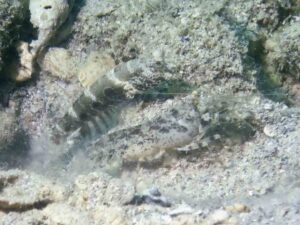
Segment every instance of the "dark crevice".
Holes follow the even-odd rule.
[[[2,57],[3,61],[3,65],[10,65],[12,61],[13,62],[18,60],[18,54],[16,53],[16,49],[15,47],[19,40],[20,41],[30,42],[35,38],[37,31],[33,27],[33,26],[30,21],[30,15],[29,8],[28,8],[22,17],[12,21],[11,26],[7,28],[8,31],[6,39],[9,42],[6,49],[3,52]],[[4,71],[0,71],[0,77],[4,77],[5,73]]]
[[[14,89],[15,85],[14,83],[6,79],[0,79],[0,108],[5,108],[9,107],[9,103],[10,95]]]
[[[6,205],[3,201],[2,204],[0,201],[0,211],[4,212],[5,213],[16,212],[20,213],[36,209],[37,210],[41,210],[45,208],[47,206],[53,202],[49,200],[41,200],[43,201],[39,201],[32,204],[21,204],[17,203],[13,204],[6,203]]]
[[[62,45],[61,46],[67,45],[67,40],[69,39],[72,34],[72,27],[80,11],[85,5],[86,4],[86,0],[69,0],[69,4],[73,4],[73,6],[65,22],[61,25],[57,31],[55,36],[51,39],[49,44],[50,48],[52,46]]]

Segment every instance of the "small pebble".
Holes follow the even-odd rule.
[[[221,210],[216,210],[214,213],[209,216],[209,220],[211,224],[220,224],[226,221],[229,217],[229,213],[227,211],[223,210],[219,209]]]
[[[276,132],[275,127],[274,127],[270,125],[266,125],[263,130],[264,134],[269,137],[274,137],[276,136]]]
[[[170,216],[173,217],[180,215],[187,214],[192,214],[194,211],[189,205],[183,204],[181,205],[177,208],[173,210],[170,212],[169,213]]]
[[[265,104],[264,107],[265,110],[272,111],[273,109],[273,105],[271,104]]]
[[[230,206],[225,207],[226,211],[233,213],[246,213],[250,212],[249,206],[248,208],[246,205],[240,203],[236,203]]]

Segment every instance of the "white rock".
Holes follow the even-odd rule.
[[[190,206],[186,204],[183,204],[181,205],[177,208],[173,210],[170,212],[169,213],[170,216],[174,217],[180,215],[186,214],[190,214],[194,213],[194,211]]]
[[[229,219],[229,213],[224,210],[217,210],[212,214],[211,214],[209,218],[209,222],[212,224],[220,224],[224,222],[228,219]]]
[[[275,127],[271,125],[266,125],[263,130],[264,134],[268,136],[269,137],[275,137],[277,134]]]
[[[34,27],[38,29],[38,39],[32,42],[30,45],[32,48],[32,52],[35,56],[49,41],[53,36],[57,30],[62,24],[66,19],[70,10],[71,6],[68,2],[68,0],[30,0],[29,8],[31,15],[30,20]]]
[[[10,77],[14,80],[18,82],[22,82],[30,79],[33,71],[33,59],[34,57],[29,50],[29,44],[25,42],[21,41],[17,44],[16,48],[19,55],[19,62],[12,63],[9,68]]]

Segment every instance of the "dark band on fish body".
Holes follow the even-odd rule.
[[[116,125],[118,115],[113,106],[125,100],[126,100],[126,90],[124,90],[124,83],[131,79],[133,77],[143,72],[145,65],[138,58],[119,65],[101,77],[83,92],[64,116],[57,125],[57,130],[65,136],[67,136],[73,132],[80,128],[81,135],[88,135],[94,131],[103,134]]]

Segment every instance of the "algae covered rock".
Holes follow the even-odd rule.
[[[14,45],[14,44],[20,37],[19,35],[23,24],[26,19],[29,18],[28,4],[29,0],[13,0],[15,1],[0,0],[0,70],[4,69],[3,68],[3,61],[5,60],[7,52],[6,50],[10,47]]]
[[[74,25],[74,35],[71,42],[71,46],[76,45],[88,50],[98,47],[99,51],[110,52],[114,55],[114,59],[117,64],[138,58],[146,58],[150,60],[160,61],[168,70],[164,75],[176,79],[182,78],[186,81],[194,83],[198,83],[211,80],[218,76],[230,76],[243,73],[243,55],[247,50],[247,46],[239,40],[234,30],[218,17],[213,16],[225,3],[225,1],[211,1],[208,3],[205,1],[188,1],[188,3],[180,1],[142,1],[134,0],[126,2],[122,1],[107,1],[110,3],[105,4],[101,1],[88,0],[82,9],[79,13]],[[138,19],[138,15],[142,15],[144,19],[137,23],[133,22]],[[97,13],[96,7],[100,10],[101,14]],[[208,6],[203,8],[202,3]]]
[[[271,76],[280,80],[280,81],[285,80],[289,78],[293,80],[298,80],[300,77],[300,24],[299,20],[292,22],[273,34],[273,36],[266,41],[265,46],[266,51],[267,49],[267,54],[265,58],[266,70],[269,74]]]

